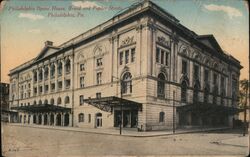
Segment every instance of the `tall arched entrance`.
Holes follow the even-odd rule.
[[[37,123],[37,119],[36,115],[33,115],[33,124],[36,124]]]
[[[68,113],[64,115],[64,126],[69,126],[69,114]]]
[[[42,116],[43,115],[39,114],[38,119],[38,124],[42,124]]]
[[[54,125],[54,114],[51,114],[50,117],[50,125]]]
[[[47,121],[48,117],[46,113],[44,116],[44,125],[47,125],[48,121],[48,119]]]
[[[61,126],[61,114],[57,114],[56,119],[56,124],[57,126]]]

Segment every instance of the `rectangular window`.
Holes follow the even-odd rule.
[[[96,93],[96,98],[101,98],[101,93]]]
[[[45,85],[45,91],[47,94],[49,87],[48,85]]]
[[[85,71],[85,64],[80,64],[80,71]]]
[[[123,63],[123,52],[120,52],[119,56],[120,54],[120,65],[124,64]]]
[[[158,47],[156,50],[156,62],[159,63],[160,59],[160,49]]]
[[[88,114],[88,123],[91,123],[91,114]]]
[[[225,94],[225,80],[223,76],[221,78],[221,85],[220,83],[221,89],[221,93]]]
[[[42,93],[43,91],[43,89],[41,85],[39,88],[39,93]]]
[[[54,91],[55,89],[55,83],[51,83],[51,91]]]
[[[97,67],[104,65],[102,63],[102,58],[98,58],[97,61]]]
[[[102,82],[102,72],[98,72],[97,75],[97,85],[101,84]]]
[[[37,88],[35,86],[34,90],[34,94],[38,93],[37,92]]]
[[[129,50],[126,50],[125,53],[125,64],[128,64],[129,60]]]
[[[131,62],[134,62],[135,60],[135,48],[131,49]]]
[[[187,74],[187,62],[183,60],[182,63],[182,74]]]
[[[213,84],[216,85],[217,85],[217,74],[212,75],[214,76],[213,79]]]
[[[84,103],[84,96],[82,95],[81,94],[79,98],[80,100],[80,105],[81,107]]]
[[[84,77],[80,77],[80,88],[84,88]]]
[[[194,76],[193,74],[194,79],[200,80],[199,79],[199,66],[195,65],[194,66],[194,74],[193,72]]]
[[[204,73],[205,77],[204,75],[204,81],[207,83],[209,79],[209,71],[207,70],[206,69]]]
[[[65,80],[65,87],[66,89],[70,88],[71,81],[68,79],[69,80]]]
[[[161,64],[164,64],[164,52],[165,51],[161,50]]]
[[[165,56],[165,65],[168,66],[169,64],[169,55],[166,51]]]
[[[58,89],[62,89],[62,81],[59,81],[58,84]]]

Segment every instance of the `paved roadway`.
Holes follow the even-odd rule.
[[[47,129],[33,128],[17,126],[12,126],[4,125],[3,130],[4,137],[3,138],[3,151],[5,156],[10,157],[23,156],[27,157],[32,156],[32,157],[39,156],[43,157],[48,156],[72,156],[95,155],[241,155],[245,156],[248,152],[248,137],[242,137],[239,133],[225,132],[196,133],[188,134],[171,135],[154,137],[130,137],[111,135],[106,135],[69,131]]]

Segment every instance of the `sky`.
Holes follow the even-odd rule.
[[[81,34],[90,29],[108,20],[118,13],[132,4],[139,1],[133,0],[98,0],[94,1],[86,0],[77,0],[73,1],[67,0],[57,0],[53,1],[47,0],[13,0],[9,1],[3,1],[0,8],[1,40],[1,81],[9,83],[9,71],[14,68],[23,63],[30,60],[38,55],[44,46],[44,42],[48,40],[52,41],[57,46],[74,37]],[[248,78],[248,72],[249,64],[248,60],[249,46],[249,12],[247,2],[242,0],[151,0],[173,15],[186,27],[200,35],[207,34],[213,34],[223,50],[230,54],[240,61],[242,66],[244,67],[241,71],[241,79]],[[60,17],[61,14],[72,15],[65,17]],[[78,11],[76,8],[82,8]]]

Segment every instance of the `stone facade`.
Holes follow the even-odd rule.
[[[45,125],[57,125],[57,120],[60,120],[58,125],[62,125],[78,127],[97,127],[110,128],[116,126],[116,110],[118,115],[119,109],[113,108],[113,112],[107,112],[95,107],[83,100],[96,97],[120,97],[122,92],[123,99],[131,100],[142,104],[142,110],[134,111],[129,108],[124,107],[123,119],[124,127],[132,127],[132,120],[136,123],[133,127],[137,127],[143,130],[152,130],[171,129],[174,122],[178,127],[181,122],[180,113],[176,111],[179,106],[183,106],[198,102],[204,102],[231,107],[235,107],[237,99],[233,96],[237,95],[241,65],[235,58],[223,52],[213,36],[209,35],[200,36],[181,25],[177,19],[150,1],[140,3],[100,25],[59,46],[53,46],[53,42],[47,41],[43,50],[36,58],[10,71],[10,103],[12,107],[24,108],[19,111],[18,122],[45,124],[43,119],[47,119]],[[60,110],[33,113],[24,109],[27,106],[40,105],[47,104],[71,109],[66,111]],[[191,125],[192,113],[188,113],[184,119],[188,119],[184,125]],[[121,91],[121,80],[127,83]],[[231,123],[232,115],[226,118]],[[55,118],[52,124],[50,118]],[[36,121],[31,120],[35,116]],[[27,121],[27,117],[32,118]],[[62,117],[57,119],[58,115]]]

